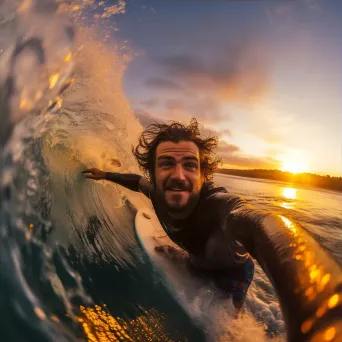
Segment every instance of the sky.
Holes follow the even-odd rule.
[[[307,172],[342,176],[342,86],[342,20],[342,1],[338,0],[209,1],[153,0],[127,0],[125,13],[115,16],[115,23],[118,29],[116,39],[130,48],[133,57],[124,74],[124,90],[139,121],[145,126],[155,119],[164,121],[177,120],[188,123],[193,116],[200,122],[205,132],[209,131],[220,138],[218,153],[224,160],[224,167],[235,168],[250,168],[281,169],[296,172]]]

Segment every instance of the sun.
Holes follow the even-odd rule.
[[[306,155],[305,154],[295,153],[291,153],[291,154],[284,156],[281,158],[282,164],[280,169],[281,171],[290,172],[294,174],[301,173],[305,173],[310,171],[310,166]]]
[[[279,170],[289,172],[296,174],[299,173],[304,173],[309,171],[309,166],[308,164],[304,162],[300,162],[296,161],[296,162],[289,161],[283,163],[281,169]]]

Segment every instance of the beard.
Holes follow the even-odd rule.
[[[193,191],[193,186],[182,181],[173,180],[165,183],[163,187],[156,187],[157,192],[158,201],[167,212],[171,216],[180,217],[178,216],[184,217],[188,216],[192,211],[196,205],[198,201],[200,193],[199,191]],[[173,190],[177,189],[177,191]]]

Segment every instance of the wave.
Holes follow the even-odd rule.
[[[0,181],[0,251],[2,292],[0,298],[2,319],[0,323],[2,340],[15,341],[137,340],[182,341],[225,340],[229,337],[239,341],[251,336],[260,340],[284,340],[285,329],[278,302],[271,285],[259,267],[247,301],[249,314],[236,321],[229,320],[225,306],[203,295],[189,303],[190,314],[186,313],[170,294],[162,280],[136,242],[134,231],[134,219],[137,209],[152,206],[142,195],[133,193],[109,182],[85,180],[80,171],[87,167],[97,167],[107,171],[140,172],[131,152],[131,146],[135,145],[142,128],[135,118],[122,86],[122,77],[130,58],[104,34],[113,28],[107,16],[123,12],[124,2],[106,7],[104,2],[87,1],[78,3],[38,0],[11,4],[6,7],[0,20],[0,32],[11,33],[1,42],[0,77],[0,108],[1,114],[0,143],[1,148]]]

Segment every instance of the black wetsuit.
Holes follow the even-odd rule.
[[[211,183],[204,184],[201,192],[199,201],[191,216],[184,220],[171,220],[161,209],[154,189],[147,179],[135,174],[107,173],[107,179],[135,191],[141,191],[151,199],[157,215],[169,237],[187,251],[202,269],[202,273],[214,279],[223,290],[230,289],[237,302],[241,304],[253,274],[253,261],[249,255],[256,259],[273,284],[279,299],[287,329],[288,341],[295,342],[312,340],[311,338],[322,339],[328,327],[332,327],[332,321],[337,327],[342,327],[342,301],[336,303],[333,309],[322,312],[322,316],[318,317],[317,313],[341,293],[342,285],[342,268],[325,249],[301,226],[281,215],[263,211],[256,209],[240,198],[230,194],[223,188],[217,188]],[[303,328],[310,321],[310,329]],[[238,279],[232,285],[230,279]],[[311,321],[311,317],[318,318]]]
[[[254,252],[254,243],[256,227],[265,216],[266,214],[253,208],[246,202],[239,197],[229,194],[225,188],[221,187],[215,187],[213,183],[204,183],[197,206],[188,218],[180,220],[175,220],[169,217],[159,204],[157,196],[153,186],[146,178],[136,174],[128,174],[114,173],[106,172],[106,179],[112,181],[129,189],[134,191],[141,192],[151,200],[157,215],[166,232],[174,242],[196,258],[202,259],[205,253],[215,253],[214,250],[205,250],[211,246],[207,246],[213,236],[227,241],[228,245],[224,245],[225,260],[221,260],[225,265],[216,264],[209,268],[220,268],[228,266],[235,266],[244,263],[248,257],[248,253],[255,257]],[[216,253],[221,253],[216,247]],[[211,255],[212,259],[215,259],[215,255]]]
[[[204,183],[201,190],[199,201],[190,216],[184,219],[172,219],[158,202],[158,198],[153,186],[147,179],[139,175],[131,174],[107,173],[105,178],[134,191],[139,191],[146,195],[151,201],[159,220],[168,236],[179,246],[189,254],[192,270],[199,274],[211,277],[225,292],[229,292],[238,300],[243,300],[249,285],[253,278],[254,264],[243,243],[248,241],[247,235],[240,243],[238,231],[243,235],[242,227],[243,221],[233,213],[243,206],[247,208],[247,204],[240,198],[229,194],[224,187],[215,187],[213,183]],[[252,246],[251,241],[247,245]]]

